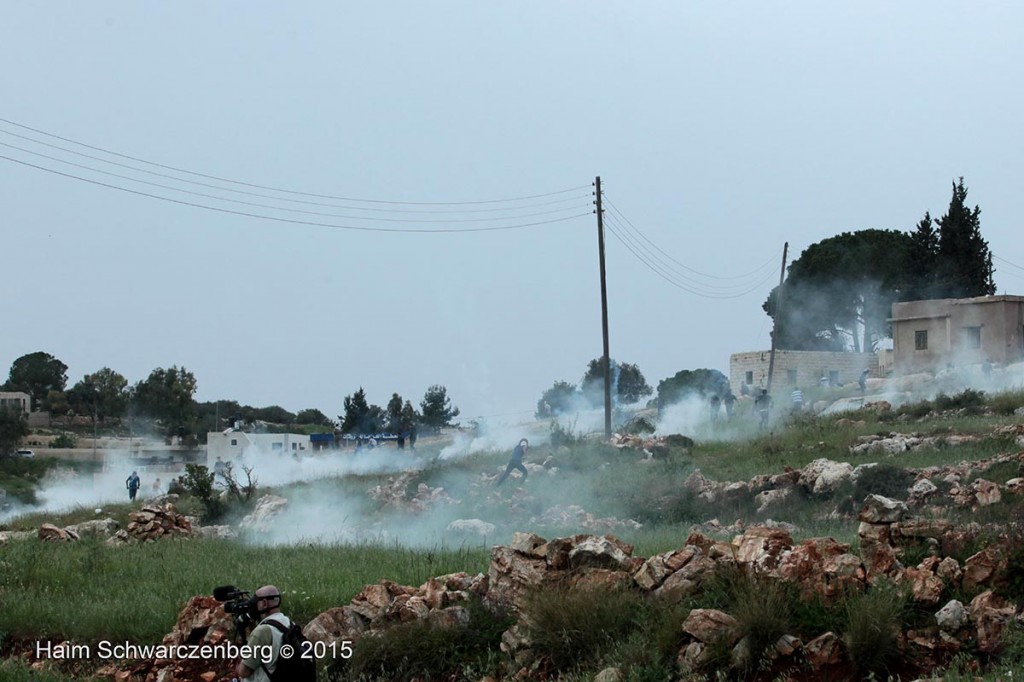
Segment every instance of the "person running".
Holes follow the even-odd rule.
[[[760,419],[759,428],[763,429],[768,427],[770,409],[772,400],[767,391],[767,389],[761,389],[761,393],[755,398],[755,408],[759,415]]]
[[[528,475],[528,471],[523,464],[523,459],[529,447],[528,439],[522,438],[514,449],[506,469],[497,481],[496,486],[500,486],[515,468],[522,472],[524,481]]]
[[[130,501],[134,501],[141,486],[141,482],[139,477],[137,471],[133,471],[130,476],[126,480],[126,485],[129,495]]]

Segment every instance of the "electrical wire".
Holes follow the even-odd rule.
[[[11,157],[0,155],[1,159],[71,179],[124,192],[177,204],[223,213],[290,224],[358,231],[400,233],[439,233],[484,232],[510,230],[563,222],[590,215],[592,211],[555,219],[511,225],[482,227],[452,228],[424,228],[420,229],[404,228],[392,228],[345,225],[284,218],[217,207],[166,197],[95,180],[49,168]]]
[[[646,262],[669,274],[674,278],[683,282],[687,286],[694,289],[694,293],[707,293],[713,295],[724,295],[733,294],[741,290],[746,292],[752,284],[759,285],[767,278],[772,277],[774,273],[770,271],[761,272],[756,281],[748,277],[748,281],[725,285],[710,284],[696,280],[686,272],[682,272],[652,250],[636,236],[621,224],[615,217],[606,214],[605,218],[606,222],[619,228],[619,235],[627,239],[634,252],[643,255]]]
[[[389,218],[329,213],[282,207],[221,197],[215,195],[183,189],[159,183],[143,180],[120,174],[102,170],[26,149],[0,141],[0,146],[6,147],[93,172],[150,186],[230,203],[306,215],[379,222],[414,223],[476,223],[515,220],[549,215],[583,209],[583,205],[571,206],[545,211],[505,216],[482,218],[453,218],[443,219]]]
[[[606,197],[602,191],[603,201],[608,203],[616,214],[630,226],[637,234],[658,251],[675,263],[686,270],[700,276],[712,279],[732,280],[735,279],[745,279],[766,269],[772,267],[777,260],[775,256],[753,270],[742,275],[732,276],[717,276],[704,273],[690,267],[680,262],[665,252],[644,235],[640,230],[635,227],[631,221]]]
[[[772,273],[767,273],[761,281],[755,282],[743,291],[729,293],[700,291],[686,284],[674,279],[671,272],[666,272],[664,268],[639,251],[636,247],[636,240],[628,234],[623,232],[621,224],[614,220],[608,220],[606,215],[605,224],[612,235],[645,266],[670,284],[689,293],[705,298],[714,299],[728,299],[742,297],[760,289],[772,278]]]
[[[0,133],[27,141],[39,145],[103,163],[149,175],[173,180],[177,182],[209,188],[220,191],[263,198],[271,200],[306,205],[370,212],[427,214],[490,213],[550,206],[569,202],[592,196],[592,193],[542,202],[505,207],[446,209],[433,208],[427,209],[402,209],[358,206],[320,202],[286,197],[279,197],[262,193],[221,186],[209,183],[181,178],[167,173],[162,173],[107,159],[46,142],[0,128]],[[60,159],[12,145],[1,143],[18,150],[56,160]],[[586,187],[580,187],[576,191],[582,191]],[[77,165],[66,161],[62,162]]]
[[[412,206],[455,206],[478,205],[524,201],[555,196],[590,188],[588,185],[581,186],[545,193],[499,199],[451,202],[400,201],[358,198],[299,191],[235,180],[175,167],[124,154],[64,137],[36,128],[25,125],[0,117],[0,122],[66,142],[114,156],[181,173],[248,187],[307,197],[377,204]]]

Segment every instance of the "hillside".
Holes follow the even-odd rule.
[[[194,666],[169,675],[166,661],[57,661],[34,655],[26,643],[41,639],[93,644],[107,637],[156,644],[183,618],[203,619],[208,633],[230,621],[189,599],[227,581],[253,588],[271,579],[293,596],[286,610],[308,625],[308,635],[328,646],[351,640],[356,656],[323,667],[337,679],[596,679],[686,679],[721,675],[737,679],[844,679],[986,674],[992,679],[1024,668],[1024,642],[1018,624],[1024,554],[1020,531],[1024,513],[1024,394],[965,392],[896,407],[879,400],[855,412],[780,419],[770,432],[758,433],[742,412],[734,423],[705,426],[700,438],[620,434],[608,445],[555,426],[544,444],[532,433],[525,481],[517,474],[496,488],[509,451],[465,441],[408,454],[293,465],[310,475],[260,487],[250,499],[231,503],[218,519],[195,498],[149,500],[150,506],[107,505],[112,522],[61,529],[95,518],[95,509],[14,518],[0,535],[0,578],[6,607],[0,617],[4,651],[62,674],[131,672],[138,679],[190,679]],[[164,517],[175,519],[181,509],[180,536],[140,543]],[[75,565],[88,568],[87,590],[70,574]],[[38,541],[43,522],[56,525],[42,534],[59,542]]]

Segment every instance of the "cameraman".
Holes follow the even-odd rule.
[[[269,585],[257,589],[254,596],[254,609],[252,613],[254,620],[259,620],[259,624],[254,628],[248,639],[247,643],[255,652],[268,645],[272,645],[272,657],[270,662],[265,664],[258,658],[244,658],[237,664],[236,673],[239,678],[251,678],[255,682],[270,682],[270,675],[274,672],[282,642],[282,632],[265,622],[273,618],[286,628],[290,626],[290,619],[280,611],[281,595],[277,587]]]

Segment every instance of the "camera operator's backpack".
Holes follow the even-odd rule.
[[[293,622],[288,628],[274,618],[263,621],[282,633],[282,650],[286,644],[290,646],[291,655],[287,658],[279,652],[273,673],[269,672],[263,664],[264,670],[274,682],[316,682],[316,665],[309,646],[307,638],[303,635],[301,627]]]

